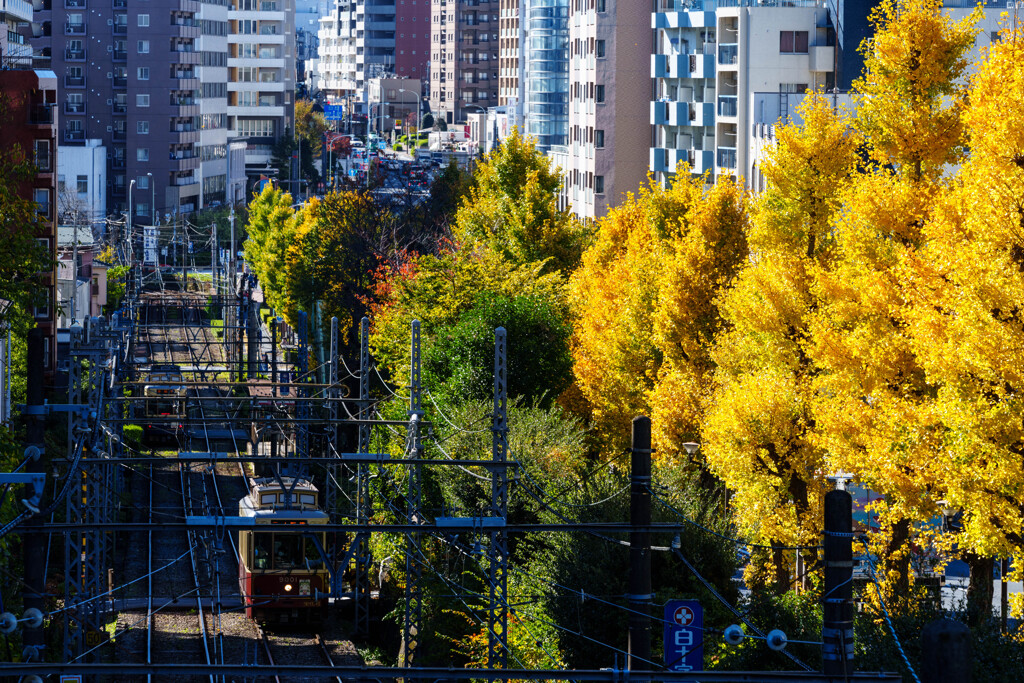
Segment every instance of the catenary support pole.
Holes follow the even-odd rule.
[[[27,354],[27,374],[26,447],[37,449],[37,457],[30,459],[26,467],[27,473],[45,472],[42,454],[44,450],[45,417],[41,410],[44,403],[44,334],[38,327],[29,331]],[[24,583],[23,606],[25,610],[34,608],[44,612],[46,535],[41,531],[37,523],[27,524],[23,539]],[[24,657],[27,661],[42,661],[45,642],[43,625],[33,628],[26,624],[23,631]],[[31,492],[27,491],[26,499],[32,499]]]
[[[646,530],[635,530],[630,533],[629,603],[628,666],[629,671],[649,670],[651,661],[650,620],[647,615],[651,599],[651,565],[650,532]],[[651,422],[649,417],[639,416],[632,420],[631,465],[630,489],[631,493],[630,516],[631,525],[645,527],[651,523]]]
[[[852,498],[848,490],[836,489],[826,493],[824,504],[824,578],[822,644],[823,674],[842,676],[854,673],[854,646],[852,580],[853,561],[852,548]]]

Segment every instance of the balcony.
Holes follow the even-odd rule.
[[[727,147],[719,147],[717,153],[717,165],[721,170],[730,171],[735,171],[737,167],[737,156],[735,148]]]
[[[28,111],[28,125],[51,125],[54,123],[53,110],[53,105],[45,104],[38,104],[30,107]]]
[[[64,7],[69,9],[76,8],[86,8],[86,0],[64,0]]]
[[[111,160],[111,168],[115,170],[122,170],[126,168],[126,161],[124,157],[116,157]]]
[[[127,0],[113,0],[113,8],[120,9],[127,8]]]
[[[178,157],[173,154],[170,155],[170,169],[173,171],[178,171],[182,172],[187,171],[191,171],[199,168],[199,156],[193,153],[191,156],[186,156]]]
[[[809,50],[809,71],[814,72],[833,72],[835,65],[835,46],[811,46]]]
[[[720,44],[718,50],[718,64],[727,66],[738,64],[738,44],[734,43],[730,43],[726,44]]]
[[[84,101],[82,102],[64,102],[63,111],[66,114],[86,114],[86,106]]]
[[[112,83],[115,88],[127,88],[127,76],[113,76],[112,79]]]
[[[125,35],[127,32],[127,24],[115,23],[113,26],[113,33],[116,35]]]
[[[723,117],[737,117],[738,105],[737,96],[718,96],[718,116]]]
[[[113,114],[118,115],[126,115],[127,109],[127,105],[124,103],[119,103],[115,101],[112,107]]]
[[[114,61],[127,61],[127,51],[123,50],[113,50],[112,54]]]
[[[70,61],[85,61],[86,57],[86,51],[83,49],[65,49],[65,60]]]
[[[65,87],[84,87],[86,80],[84,76],[73,76],[65,75],[64,79],[64,83]]]
[[[651,103],[651,117],[650,121],[652,125],[686,126],[690,124],[689,103],[680,101],[659,101]]]
[[[126,140],[126,131],[121,129],[114,129],[112,132],[112,140],[115,141],[122,142]]]
[[[85,135],[84,130],[63,130],[63,140],[66,142],[83,142],[85,139]]]
[[[690,120],[689,125],[693,126],[702,127],[713,126],[715,122],[715,105],[711,102],[703,102],[699,103],[694,103],[691,107],[689,112]]]
[[[179,65],[198,65],[200,62],[201,54],[193,49],[185,50],[172,50],[170,51],[172,63]]]
[[[86,31],[86,25],[83,23],[66,23],[64,26],[64,31],[65,35],[85,35]]]

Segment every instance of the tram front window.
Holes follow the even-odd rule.
[[[303,566],[303,538],[297,535],[274,534],[274,569],[278,570],[299,568]]]
[[[258,533],[254,535],[254,569],[270,569],[271,565],[273,544],[273,535],[268,533]]]

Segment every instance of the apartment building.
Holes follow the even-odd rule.
[[[524,100],[525,76],[524,72],[525,62],[521,57],[526,44],[524,30],[526,24],[524,18],[527,0],[499,0],[499,78],[498,105],[504,107],[510,106],[521,111]]]
[[[499,72],[499,0],[431,0],[430,108],[434,115],[450,124],[465,121],[468,113],[484,110],[498,104]]]
[[[26,0],[3,0],[0,4],[0,69],[25,69],[32,68],[32,46],[25,36],[28,32],[28,28],[33,19],[33,4]]]
[[[590,220],[603,216],[609,207],[619,203],[626,193],[636,191],[646,180],[651,135],[648,123],[651,94],[650,56],[652,52],[651,4],[632,0],[569,0],[568,140],[565,146],[553,145],[550,155],[563,170],[565,178],[561,202],[580,218]]]
[[[107,150],[107,210],[121,214],[131,203],[134,222],[151,223],[168,216],[194,212],[210,201],[224,201],[226,182],[210,181],[204,196],[203,179],[219,173],[205,169],[200,135],[203,128],[217,125],[217,119],[204,118],[199,107],[214,112],[217,99],[226,100],[226,70],[200,72],[208,66],[224,66],[224,50],[207,39],[225,38],[228,29],[224,18],[203,19],[224,1],[201,3],[196,0],[152,0],[130,6],[127,0],[36,0],[36,21],[42,25],[42,36],[32,41],[39,54],[49,53],[52,70],[62,79],[60,145],[84,146],[92,139]],[[97,176],[86,178],[89,183],[97,182]]]
[[[823,0],[795,0],[785,6],[761,6],[754,0],[738,0],[735,6],[693,10],[677,0],[660,0],[661,11],[655,13],[656,51],[652,60],[652,75],[655,79],[655,100],[650,103],[650,123],[655,126],[655,144],[650,153],[650,168],[660,179],[673,172],[679,162],[689,163],[694,174],[709,172],[713,178],[750,176],[751,99],[754,92],[780,93],[779,104],[785,117],[790,95],[799,95],[815,88],[833,89],[836,58],[835,32]]]
[[[430,0],[399,0],[395,6],[394,73],[398,78],[417,79],[424,81],[429,81],[429,65],[431,44],[430,34],[431,26],[431,7]]]
[[[355,94],[360,80],[359,56],[357,48],[357,0],[334,0],[328,12],[320,17],[318,34],[319,40],[319,54],[317,86],[331,102],[341,101]]]
[[[57,177],[56,172],[57,127],[59,122],[58,80],[52,72],[27,68],[0,69],[0,90],[8,99],[9,106],[0,125],[0,148],[9,149],[20,144],[27,157],[34,159],[38,171],[34,178],[17,189],[21,197],[35,201],[40,219],[40,231],[36,236],[56,262]],[[43,330],[45,342],[44,361],[48,381],[52,381],[56,365],[55,289],[56,270],[44,275],[40,281],[41,299],[33,311],[37,326]]]
[[[523,59],[525,63],[525,109],[524,114],[525,132],[535,140],[538,150],[546,152],[556,145],[565,145],[568,137],[569,63],[569,0],[523,0],[526,4],[526,34],[529,38],[523,51]]]
[[[294,128],[295,52],[295,0],[231,0],[233,4],[228,7],[227,106],[227,136],[246,139],[245,167],[248,176],[258,178],[271,160],[273,146],[277,139]]]

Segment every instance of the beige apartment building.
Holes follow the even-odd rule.
[[[499,39],[499,81],[498,104],[502,106],[511,105],[518,108],[522,106],[524,82],[523,69],[525,65],[523,52],[525,38],[524,33],[525,23],[523,19],[526,0],[500,0]]]
[[[451,124],[465,121],[468,113],[483,111],[498,104],[499,72],[499,0],[431,0],[430,106],[434,116]]]
[[[627,192],[634,192],[646,182],[651,135],[649,104],[652,98],[651,57],[652,52],[651,5],[637,0],[569,0],[569,105],[567,146],[554,146],[549,154],[563,170],[564,178],[562,201],[579,218],[591,220],[602,217],[610,207],[620,203]]]

